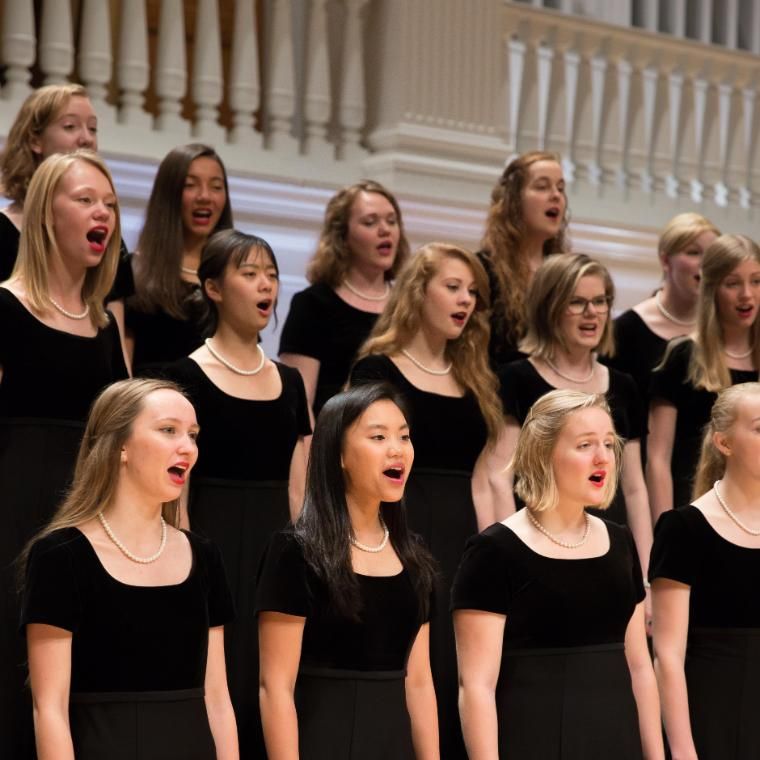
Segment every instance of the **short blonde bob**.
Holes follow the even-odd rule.
[[[515,453],[509,466],[515,474],[515,492],[532,511],[550,511],[556,508],[559,499],[552,459],[557,440],[569,416],[573,413],[592,408],[599,408],[608,414],[612,420],[611,412],[605,396],[601,394],[589,394],[573,390],[558,389],[547,393],[536,401],[530,409],[519,434]],[[623,441],[616,433],[614,439],[615,467],[605,482],[602,503],[593,506],[598,509],[608,508],[616,492],[622,459]]]
[[[608,300],[610,310],[599,342],[595,350],[604,356],[614,356],[614,341],[611,314],[615,293],[614,283],[607,269],[599,262],[582,253],[570,254],[556,254],[547,258],[535,273],[527,295],[527,332],[520,344],[520,350],[536,358],[553,360],[558,348],[565,349],[566,345],[560,325],[579,282],[585,276],[597,276],[603,281],[605,294]]]

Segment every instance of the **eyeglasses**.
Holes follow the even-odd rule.
[[[600,314],[604,314],[609,311],[610,303],[610,297],[606,296],[597,296],[592,299],[588,299],[580,297],[574,297],[569,301],[567,309],[570,314],[575,315],[580,315],[584,314],[590,305],[593,306],[595,313]]]

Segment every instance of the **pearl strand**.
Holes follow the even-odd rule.
[[[166,523],[162,515],[160,519],[161,527],[161,538],[160,545],[156,553],[148,557],[141,557],[131,552],[115,535],[110,525],[101,511],[98,518],[107,536],[127,558],[137,563],[144,564],[149,564],[155,562],[162,554],[166,545],[167,535]]]
[[[380,553],[386,546],[389,539],[389,531],[381,516],[380,519],[380,523],[384,532],[383,540],[377,546],[371,546],[361,543],[354,537],[353,533],[349,533],[349,540],[352,545],[361,550],[370,553]]]
[[[590,519],[587,513],[584,512],[585,524],[584,532],[580,540],[574,543],[567,542],[558,538],[543,526],[532,513],[531,509],[526,507],[526,515],[533,526],[553,542],[562,547],[570,549],[574,549],[579,547],[586,543],[590,532]]]
[[[233,372],[240,375],[247,376],[252,376],[257,374],[263,369],[266,362],[266,356],[262,346],[256,345],[261,357],[260,365],[252,370],[245,370],[240,368],[233,364],[219,353],[211,344],[211,339],[207,338],[204,342],[210,353],[222,364]]]

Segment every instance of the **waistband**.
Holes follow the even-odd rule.
[[[570,647],[537,648],[507,649],[503,650],[503,657],[540,656],[577,655],[605,652],[620,652],[624,651],[624,642],[614,642],[614,643],[594,645]]]
[[[312,666],[301,666],[299,669],[299,676],[334,679],[339,680],[355,680],[382,681],[403,680],[406,676],[406,670],[386,671],[367,671],[329,668]]]
[[[70,696],[70,703],[74,704],[113,703],[158,702],[175,702],[186,701],[205,698],[205,688],[201,688],[179,690],[132,692],[73,692]]]

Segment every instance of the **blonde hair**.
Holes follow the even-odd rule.
[[[607,269],[599,262],[582,253],[550,256],[538,269],[532,281],[527,295],[526,310],[528,325],[526,336],[520,343],[520,350],[540,359],[552,359],[558,347],[566,350],[566,342],[561,329],[561,323],[580,280],[587,276],[597,276],[603,281],[605,293],[611,310],[615,294],[614,283]],[[611,316],[609,310],[604,328],[596,349],[601,355],[614,356],[614,341]]]
[[[696,499],[710,490],[715,482],[724,476],[726,468],[726,457],[716,446],[713,439],[716,433],[727,433],[737,420],[740,402],[751,395],[760,395],[760,382],[749,382],[735,385],[728,388],[719,393],[712,407],[710,419],[704,430],[700,456],[694,480],[692,499]]]
[[[382,184],[369,180],[363,180],[341,190],[330,199],[326,208],[324,222],[317,249],[308,266],[306,276],[311,284],[324,283],[333,288],[338,287],[344,280],[351,266],[352,254],[347,242],[349,221],[353,204],[361,192],[378,194],[387,199],[394,209],[399,229],[399,240],[395,258],[392,266],[385,274],[385,280],[394,280],[410,256],[410,247],[405,235],[401,210],[396,198]]]
[[[658,252],[662,255],[668,257],[681,253],[701,235],[706,232],[713,232],[716,236],[720,236],[720,230],[703,215],[693,212],[686,212],[677,215],[670,220],[661,232],[658,242]]]
[[[129,379],[116,382],[105,388],[93,403],[78,454],[71,488],[50,522],[28,543],[20,559],[22,577],[29,551],[34,543],[57,530],[81,525],[95,517],[112,503],[118,486],[122,448],[131,435],[135,420],[143,410],[145,401],[150,394],[162,390],[169,390],[184,395],[174,382],[156,379]],[[164,520],[175,527],[179,526],[179,498],[161,505]]]
[[[113,181],[105,164],[96,153],[88,150],[79,150],[66,154],[55,154],[44,160],[35,173],[29,186],[20,240],[18,256],[10,280],[22,280],[30,309],[37,314],[44,314],[51,308],[48,296],[49,280],[49,259],[58,248],[54,227],[53,202],[61,180],[75,163],[86,163],[98,169],[109,182],[115,198],[114,227],[106,250],[100,262],[87,270],[82,288],[82,299],[89,308],[90,318],[95,326],[104,327],[109,320],[103,304],[112,287],[117,268],[121,237],[119,209]]]
[[[760,264],[760,249],[754,241],[744,235],[724,234],[716,239],[705,252],[702,259],[701,276],[697,309],[697,322],[696,335],[688,369],[688,378],[695,388],[702,388],[715,393],[731,385],[731,378],[723,350],[723,332],[717,310],[717,291],[722,282],[738,266],[745,261],[752,260]],[[760,367],[760,332],[756,319],[750,329],[750,340],[753,348],[752,359],[755,367]],[[671,342],[661,365],[665,363],[675,343]]]
[[[20,206],[24,205],[31,179],[42,159],[31,148],[32,139],[40,137],[44,131],[73,97],[89,98],[84,87],[78,84],[56,84],[39,88],[27,97],[20,109],[9,131],[3,152],[0,156],[0,173],[2,177],[3,191],[6,196]]]
[[[527,232],[524,220],[523,205],[523,192],[528,179],[530,167],[540,161],[549,161],[561,164],[560,156],[556,153],[543,151],[531,151],[517,157],[508,164],[492,191],[485,232],[482,242],[483,254],[490,264],[499,288],[492,305],[496,324],[515,344],[523,337],[527,324],[524,300],[531,277],[531,272],[524,250]],[[557,236],[546,241],[542,247],[545,256],[566,251],[567,247],[566,234],[568,219],[568,205]]]
[[[611,412],[605,396],[601,394],[589,394],[573,390],[559,389],[550,392],[538,399],[530,409],[519,433],[515,453],[508,467],[512,469],[516,478],[515,491],[530,509],[537,511],[550,511],[556,508],[559,498],[552,461],[552,457],[557,440],[569,416],[573,413],[592,408],[600,408],[611,417]],[[622,458],[623,440],[615,433],[614,440],[615,467],[605,482],[602,502],[594,507],[600,509],[608,508],[615,495]]]
[[[476,283],[477,295],[475,309],[459,337],[447,343],[446,354],[452,365],[452,374],[461,385],[475,396],[488,430],[489,443],[494,443],[503,422],[503,414],[498,393],[498,381],[489,366],[487,350],[490,333],[488,305],[488,280],[485,271],[475,255],[466,249],[445,243],[434,242],[421,247],[402,271],[391,292],[390,298],[367,340],[360,349],[357,359],[373,354],[392,355],[401,351],[421,328],[421,314],[428,284],[446,258],[459,260],[470,268]]]

